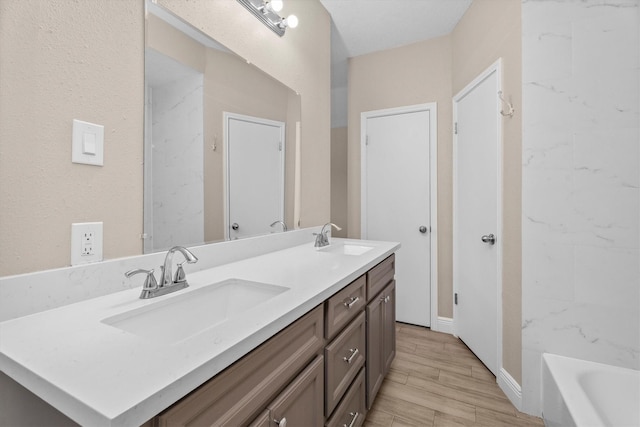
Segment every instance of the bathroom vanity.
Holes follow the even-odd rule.
[[[148,426],[197,425],[233,425],[270,426],[274,425],[321,426],[326,422],[327,426],[361,426],[395,354],[395,297],[394,266],[395,256],[392,255],[237,362],[149,422]]]
[[[274,426],[295,425],[360,426],[395,356],[395,252],[400,246],[395,243],[333,239],[331,245],[317,251],[312,241],[188,273],[189,288],[148,301],[139,299],[139,287],[20,317],[0,323],[0,366],[3,372],[78,423],[85,425],[185,425],[189,424]],[[207,259],[206,249],[191,248],[201,260]]]

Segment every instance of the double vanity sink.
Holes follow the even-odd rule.
[[[77,422],[84,425],[140,425],[171,405],[313,309],[397,250],[397,243],[334,239],[329,246],[315,248],[311,242],[198,271],[191,267],[186,267],[189,287],[157,298],[139,299],[141,286],[0,323],[0,366],[5,373]],[[193,252],[202,259],[202,255],[194,247]]]

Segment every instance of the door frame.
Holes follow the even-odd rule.
[[[223,139],[224,147],[223,164],[224,218],[224,230],[225,240],[230,240],[230,235],[229,230],[230,212],[229,191],[230,193],[229,156],[229,121],[233,119],[259,124],[277,127],[280,129],[280,139],[281,143],[280,158],[280,168],[279,181],[281,190],[279,203],[280,213],[280,219],[284,221],[285,205],[285,172],[286,126],[284,122],[272,120],[229,112],[224,111],[223,114]]]
[[[426,103],[364,112],[361,113],[360,145],[361,161],[361,172],[360,176],[361,184],[361,235],[363,239],[367,239],[366,232],[366,203],[367,185],[366,176],[367,168],[366,148],[367,140],[367,120],[371,118],[425,111],[429,112],[429,140],[430,184],[430,192],[429,196],[430,204],[430,289],[430,329],[438,331],[438,295],[437,242],[438,238],[437,229],[437,188],[437,102]]]
[[[496,111],[497,145],[497,164],[498,168],[496,177],[497,203],[496,257],[497,279],[496,287],[497,311],[496,315],[497,361],[497,368],[496,379],[502,370],[503,353],[503,321],[502,298],[503,254],[503,153],[503,140],[502,117],[498,107]],[[500,58],[476,77],[453,97],[453,151],[453,225],[453,289],[454,295],[458,292],[459,286],[456,268],[458,261],[458,254],[455,236],[458,232],[458,217],[456,207],[458,203],[457,173],[458,169],[458,138],[456,130],[458,113],[458,103],[475,88],[495,72],[497,85],[496,97],[499,97],[498,92],[502,90],[502,59]],[[458,308],[454,302],[453,309],[453,335],[458,336],[457,314]]]

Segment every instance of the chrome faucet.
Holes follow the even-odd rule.
[[[167,253],[165,259],[164,264],[161,268],[162,272],[162,280],[159,287],[173,286],[184,283],[186,288],[188,285],[182,265],[185,261],[190,264],[198,262],[198,258],[185,248],[181,246],[173,246]],[[185,260],[177,265],[177,269],[175,279],[172,276],[172,263],[173,255],[177,250],[184,256]]]
[[[171,293],[189,286],[186,279],[186,275],[182,266],[183,262],[194,263],[199,260],[195,255],[185,248],[180,246],[174,246],[167,252],[163,266],[161,266],[161,280],[159,284],[154,275],[154,270],[135,269],[125,273],[125,277],[129,278],[137,274],[142,273],[147,274],[140,297],[142,299],[147,299]],[[175,277],[172,277],[172,266],[173,254],[180,251],[186,259],[177,265]]]
[[[319,233],[313,233],[316,237],[314,247],[319,248],[330,245],[328,234],[331,229],[331,225],[340,232],[341,228],[333,223],[329,223],[324,224],[324,225]]]
[[[275,221],[269,226],[273,228],[276,224],[281,224],[282,228],[283,233],[284,232],[288,231],[287,225],[282,221],[281,220]]]

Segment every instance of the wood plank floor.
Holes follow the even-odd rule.
[[[461,341],[451,335],[431,331],[427,328],[398,323],[396,327],[397,353],[390,372],[384,382],[364,423],[364,427],[446,426],[544,426],[542,419],[518,412],[499,388],[493,375]]]

